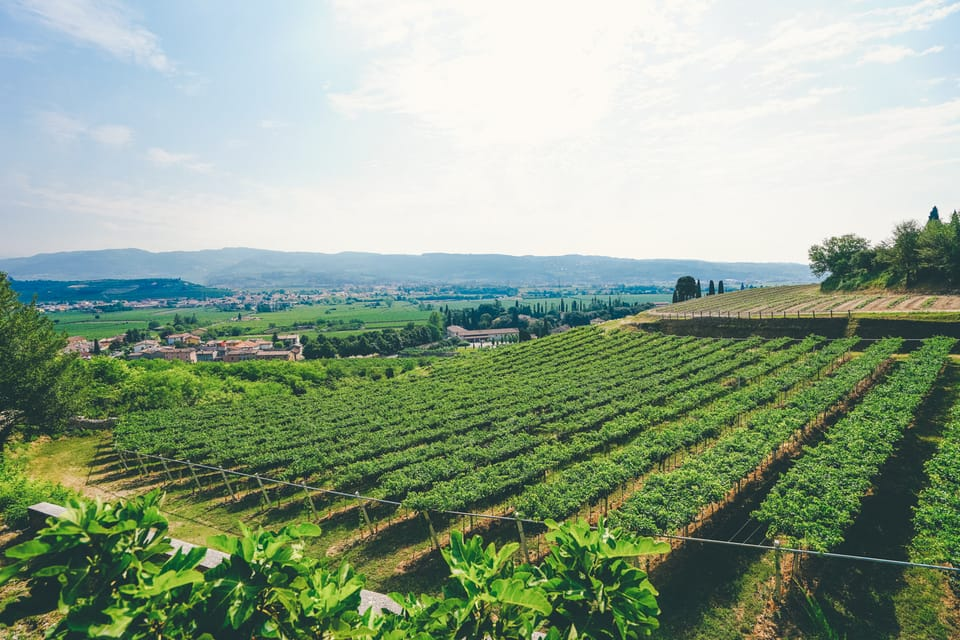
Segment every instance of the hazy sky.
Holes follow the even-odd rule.
[[[960,0],[787,2],[487,0],[385,0],[249,2],[197,0],[0,0],[0,257],[52,251],[128,247],[165,250],[235,246],[314,251],[576,253],[642,258],[662,257],[805,262],[807,247],[827,236],[853,232],[878,242],[906,218],[923,219],[935,203],[943,213],[960,207]]]

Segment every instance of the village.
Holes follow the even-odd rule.
[[[87,358],[102,354],[134,360],[149,360],[154,359],[192,363],[201,362],[220,362],[231,363],[252,360],[267,360],[294,361],[302,359],[300,336],[296,334],[278,335],[276,342],[260,338],[234,339],[214,339],[204,341],[202,337],[191,333],[169,334],[163,339],[144,339],[130,345],[128,350],[122,347],[127,344],[127,335],[123,334],[98,340],[89,340],[80,336],[69,337],[65,351]]]

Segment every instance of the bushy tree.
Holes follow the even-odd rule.
[[[699,297],[699,290],[698,281],[691,276],[683,276],[678,279],[674,291],[674,302],[680,302]]]
[[[67,372],[71,358],[63,354],[66,339],[54,330],[54,324],[39,311],[33,303],[28,305],[21,303],[4,273],[0,273],[0,402],[1,424],[24,422],[40,426],[52,426],[66,419],[70,412],[69,394],[65,391],[69,383]]]
[[[809,249],[808,254],[810,261],[811,270],[815,276],[821,277],[829,273],[838,276],[848,275],[866,265],[870,249],[869,240],[853,234],[847,234],[842,236],[831,237],[824,240],[822,244],[814,245]]]

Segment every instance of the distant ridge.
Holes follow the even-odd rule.
[[[67,303],[97,300],[103,301],[124,300],[129,302],[153,299],[193,298],[219,297],[229,295],[229,290],[210,288],[177,279],[150,278],[146,279],[102,279],[87,281],[63,281],[37,280],[21,281],[11,278],[10,283],[13,289],[17,291],[22,302],[27,303],[34,299],[38,302]]]
[[[321,287],[384,284],[490,284],[526,287],[674,284],[679,276],[690,275],[703,280],[704,288],[708,279],[763,284],[816,283],[807,264],[792,263],[720,262],[674,259],[631,259],[576,255],[550,256],[515,256],[495,254],[460,254],[432,253],[413,255],[348,252],[334,254],[274,251],[246,248],[226,248],[217,250],[152,252],[136,249],[118,249],[40,254],[23,258],[0,259],[0,270],[19,280],[88,280],[130,278],[180,278],[205,285],[236,288],[295,287]]]

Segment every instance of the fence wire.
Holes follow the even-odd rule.
[[[767,545],[679,535],[655,534],[654,538],[720,546],[744,548],[839,560],[856,561],[905,567],[914,567],[960,574],[960,567],[956,567],[855,555],[824,552],[807,549],[785,547],[779,544]],[[158,460],[216,472],[294,488],[362,502],[370,502],[399,507],[403,506],[402,502],[341,491],[316,487],[303,483],[296,483],[200,463],[195,463],[157,455],[122,449],[115,449],[122,459],[126,455]],[[478,513],[450,510],[427,509],[419,510],[446,515],[537,525],[546,527],[548,523],[544,521],[514,516]]]

